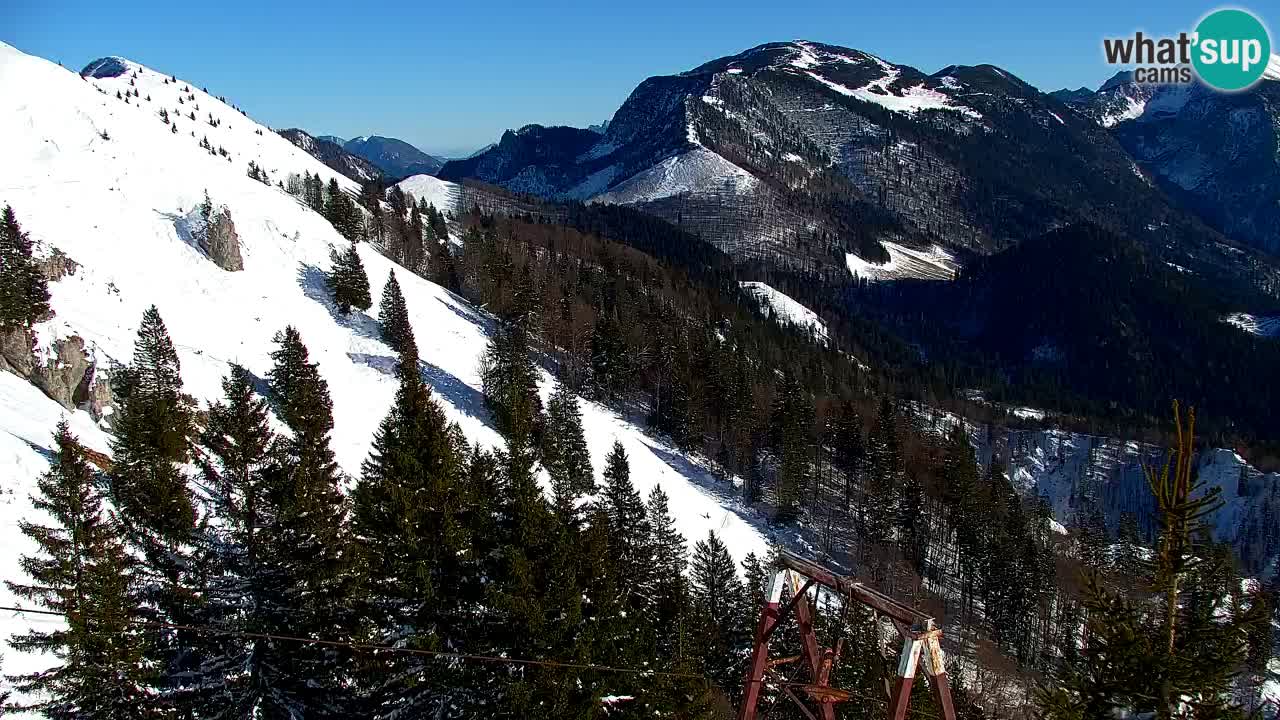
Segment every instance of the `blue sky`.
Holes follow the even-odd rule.
[[[697,5],[677,0],[576,3],[441,1],[394,3],[297,3],[286,0],[225,0],[220,3],[26,0],[7,0],[0,40],[77,69],[98,56],[117,54],[208,87],[273,127],[300,126],[318,134],[395,136],[435,153],[460,154],[497,139],[503,129],[531,123],[585,125],[607,119],[635,86],[648,75],[674,73],[764,42],[801,38],[859,48],[930,73],[948,64],[995,63],[1043,89],[1097,85],[1115,72],[1102,60],[1101,37],[1143,31],[1166,34],[1191,28],[1197,19],[1218,5],[1178,0],[1081,0],[1053,5],[1027,0],[989,0],[977,8],[955,1],[799,2],[745,0]]]

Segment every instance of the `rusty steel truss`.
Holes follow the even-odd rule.
[[[809,720],[835,720],[835,704],[851,699],[850,693],[829,686],[830,673],[840,654],[841,643],[830,649],[819,645],[813,625],[813,611],[807,594],[815,585],[823,587],[846,602],[858,602],[889,618],[895,626],[903,642],[895,681],[888,698],[888,720],[904,720],[917,669],[923,665],[942,710],[942,720],[954,720],[955,714],[940,644],[941,630],[934,619],[850,578],[837,575],[818,564],[782,549],[779,558],[780,568],[772,579],[757,628],[738,720],[760,720],[757,711],[761,690],[778,665],[799,661],[811,679],[809,683],[776,682],[781,692],[800,708]],[[795,616],[801,639],[801,656],[769,659],[769,641],[781,622],[792,612]],[[788,582],[791,586],[791,597],[785,608],[781,603],[783,588]],[[808,697],[807,703],[796,690]]]

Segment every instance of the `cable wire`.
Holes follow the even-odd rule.
[[[241,638],[271,640],[373,651],[388,651],[466,661],[585,670],[630,674],[688,678],[700,680],[710,687],[711,681],[702,674],[619,667],[582,663],[502,657],[489,655],[460,653],[366,643],[302,637],[258,632],[233,630],[207,625],[190,625],[138,619],[129,619],[128,624],[137,626],[207,633]],[[66,617],[66,612],[11,606],[0,606],[0,610],[26,614]]]

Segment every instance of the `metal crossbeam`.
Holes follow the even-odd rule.
[[[848,693],[829,686],[830,673],[840,654],[840,643],[835,649],[819,646],[807,593],[816,583],[849,601],[855,601],[872,608],[892,620],[903,640],[895,682],[890,692],[888,719],[904,720],[917,669],[923,664],[941,708],[943,720],[954,720],[955,716],[940,643],[941,631],[934,618],[889,596],[852,579],[835,573],[817,563],[782,549],[779,554],[780,568],[772,578],[758,625],[738,720],[757,720],[757,707],[766,672],[775,665],[800,659],[811,678],[811,684],[802,686],[818,706],[818,715],[787,685],[780,690],[812,720],[835,720],[835,704],[848,697]],[[801,657],[770,660],[768,652],[770,640],[778,626],[794,610],[801,637]],[[786,582],[791,583],[792,595],[787,607],[781,607],[782,591]]]

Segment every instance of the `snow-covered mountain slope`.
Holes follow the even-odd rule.
[[[345,243],[328,222],[283,191],[245,176],[251,159],[276,179],[293,172],[313,172],[353,190],[355,185],[285,140],[191,86],[195,98],[178,107],[197,105],[223,122],[190,135],[196,124],[180,121],[177,135],[157,118],[156,103],[171,108],[185,82],[163,84],[164,75],[122,60],[123,72],[111,78],[83,78],[54,64],[0,44],[0,205],[10,203],[43,255],[59,250],[80,265],[76,272],[49,284],[56,317],[38,326],[39,353],[47,354],[56,341],[78,335],[101,364],[128,362],[142,310],[155,303],[166,322],[182,363],[184,389],[203,406],[220,396],[220,381],[234,361],[262,378],[269,370],[273,335],[288,324],[297,327],[330,387],[335,410],[334,449],[344,471],[355,475],[395,391],[394,354],[378,337],[377,308],[345,317],[336,313],[324,285],[330,246]],[[396,272],[418,337],[425,375],[446,412],[474,443],[501,445],[481,396],[478,366],[493,320],[455,295],[396,266],[365,243],[358,246],[377,299],[390,272]],[[731,499],[732,489],[713,481],[697,460],[661,443],[612,410],[583,400],[584,428],[598,472],[615,438],[628,450],[636,488],[645,493],[659,483],[669,495],[680,529],[691,542],[716,529],[736,555],[764,551],[763,520]],[[28,497],[49,460],[53,425],[65,415],[88,446],[106,452],[108,438],[87,413],[65,409],[16,376],[0,372],[0,535],[6,548],[0,571],[14,579],[16,557],[32,548],[15,526],[17,519],[34,517]],[[184,238],[180,221],[207,192],[215,204],[228,207],[237,231],[244,270],[224,271]],[[49,665],[50,659],[3,651],[4,672],[22,672]],[[0,620],[0,638],[22,629],[24,620],[6,614]],[[207,152],[196,143],[207,132],[213,146],[224,145],[234,160]],[[116,100],[115,88],[139,88],[142,99]],[[552,378],[543,373],[542,390],[549,393]],[[437,186],[441,206],[451,190]],[[0,605],[15,599],[0,588]]]
[[[760,183],[753,175],[705,148],[698,147],[688,152],[671,157],[594,197],[596,201],[621,204],[632,204],[649,202],[678,195],[711,192],[723,190],[736,195],[746,195]]]
[[[425,200],[441,211],[446,213],[462,211],[463,207],[463,189],[461,185],[443,180],[430,175],[423,174],[410,177],[396,184],[401,190],[411,195],[417,200]]]
[[[216,158],[232,172],[244,175],[251,159],[266,173],[273,184],[287,180],[288,174],[308,171],[325,179],[337,178],[342,188],[355,193],[359,184],[319,162],[294,144],[247,117],[242,111],[193,84],[115,56],[91,62],[79,77],[64,70],[48,80],[56,83],[53,88],[29,84],[31,66],[41,61],[5,45],[1,48],[7,92],[31,91],[30,99],[59,105],[70,102],[66,88],[74,81],[99,92],[98,103],[85,103],[89,108],[79,108],[91,122],[75,129],[81,135],[86,128],[113,139],[116,133],[124,133],[121,144],[138,140],[141,135],[151,139],[148,155],[176,152],[175,161],[204,154]],[[97,153],[111,153],[110,139],[98,138]],[[41,128],[46,139],[63,137],[58,127]],[[166,110],[171,124],[166,127],[159,114]],[[206,138],[213,152],[198,146]],[[226,150],[225,158],[217,151]],[[126,96],[137,91],[137,97]]]
[[[779,322],[795,325],[812,331],[815,338],[824,343],[828,337],[828,328],[819,315],[791,297],[763,282],[749,281],[740,283],[741,287],[758,300],[771,311],[774,319]]]

